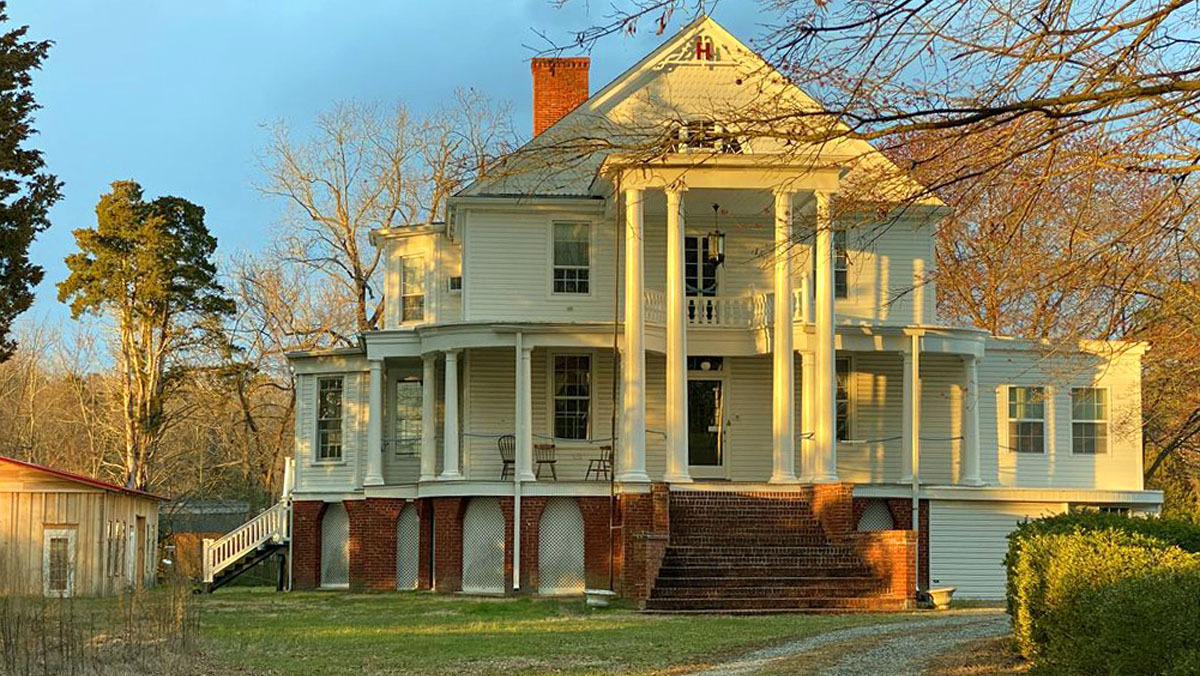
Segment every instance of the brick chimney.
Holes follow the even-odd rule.
[[[569,58],[534,58],[530,61],[533,80],[533,135],[537,136],[587,99],[589,95],[588,75],[590,59],[586,57],[573,57]]]

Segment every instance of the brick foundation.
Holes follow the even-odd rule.
[[[919,549],[919,580],[921,588],[929,588],[929,500],[920,500],[920,527],[917,545]],[[883,500],[892,516],[894,527],[899,530],[912,531],[912,500],[905,498],[889,498]],[[855,498],[854,503],[854,524],[861,517],[868,503],[876,499],[866,498]],[[912,557],[910,552],[909,562]]]
[[[321,522],[327,505],[321,501],[294,501],[293,506],[293,537],[291,557],[292,583],[294,589],[302,590],[318,588],[320,581],[321,544]]]
[[[432,498],[434,554],[434,588],[440,592],[455,592],[461,590],[462,556],[462,517],[467,505],[467,499],[459,497]]]
[[[397,550],[397,520],[407,501],[402,499],[380,498],[344,502],[350,523],[349,544],[349,581],[351,590],[390,590],[396,587],[395,575]]]

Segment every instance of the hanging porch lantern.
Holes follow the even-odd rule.
[[[719,213],[720,205],[715,202],[712,206],[714,213],[713,231],[707,235],[708,243],[708,259],[710,264],[714,266],[721,266],[725,260],[725,235],[719,228]]]

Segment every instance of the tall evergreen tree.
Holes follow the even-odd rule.
[[[35,132],[32,115],[38,108],[31,88],[33,71],[39,68],[49,51],[51,42],[25,40],[28,25],[0,34],[0,362],[8,360],[16,346],[10,335],[14,318],[29,308],[33,300],[33,289],[43,278],[43,269],[29,261],[28,250],[35,236],[49,226],[48,210],[61,196],[61,183],[55,176],[44,171],[44,162],[41,151],[28,147],[28,140]],[[0,25],[9,23],[5,2],[0,1]]]
[[[217,279],[217,271],[212,259],[217,243],[204,224],[204,209],[179,197],[164,196],[146,203],[140,185],[132,181],[117,181],[97,205],[97,227],[73,231],[80,251],[65,258],[71,275],[57,287],[59,300],[70,303],[73,318],[86,313],[111,316],[117,328],[125,438],[123,465],[126,486],[144,489],[153,482],[154,461],[163,435],[180,411],[171,402],[205,348],[214,346],[221,318],[233,312],[234,306]]]

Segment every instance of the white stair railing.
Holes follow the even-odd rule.
[[[250,552],[269,542],[284,543],[290,539],[290,498],[285,498],[229,533],[217,539],[203,539],[202,546],[203,580],[206,584],[213,582],[215,576]]]

